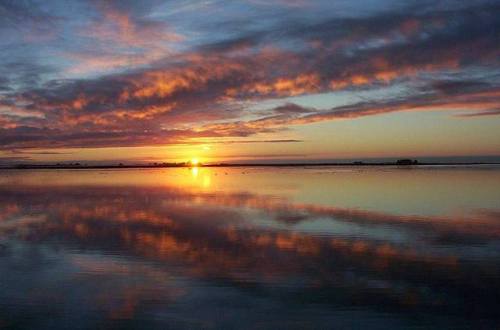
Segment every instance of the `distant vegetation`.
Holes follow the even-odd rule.
[[[418,161],[417,160],[405,159],[400,159],[396,161],[396,165],[418,165]]]
[[[96,165],[84,164],[76,162],[72,163],[40,164],[27,164],[7,165],[0,168],[21,169],[102,169],[125,168],[170,168],[174,167],[181,168],[204,167],[291,167],[332,166],[401,166],[424,165],[468,165],[491,164],[499,164],[492,162],[489,163],[485,162],[420,162],[416,160],[408,159],[400,159],[395,161],[381,162],[365,162],[361,161],[347,162],[298,163],[214,163],[210,164],[194,163],[191,161],[172,163],[163,162],[159,163],[139,164],[126,164],[122,163],[102,165]]]

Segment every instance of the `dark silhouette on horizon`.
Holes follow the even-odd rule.
[[[396,165],[408,166],[409,165],[418,165],[418,161],[417,160],[405,159],[400,159],[396,161]]]
[[[170,163],[164,162],[160,163],[138,164],[124,164],[126,163],[96,165],[82,164],[78,162],[64,164],[60,163],[52,164],[23,164],[7,165],[3,167],[0,164],[1,169],[112,169],[117,168],[121,169],[132,168],[182,168],[205,167],[303,167],[334,166],[344,167],[353,166],[421,166],[444,165],[452,166],[457,165],[496,165],[500,164],[499,162],[419,162],[418,160],[406,159],[399,159],[395,161],[377,162],[354,161],[352,162],[329,162],[307,163],[302,162],[288,163],[216,163],[206,164],[202,163],[194,164],[190,161],[174,163]]]

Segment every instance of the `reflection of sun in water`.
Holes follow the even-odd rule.
[[[192,166],[190,169],[193,181],[198,185],[200,185],[204,188],[209,188],[211,185],[211,179],[210,174],[203,171],[203,169],[197,166]]]
[[[210,176],[206,175],[204,175],[203,178],[203,187],[205,188],[209,188],[211,183],[211,179]]]
[[[192,179],[204,188],[209,188],[211,185],[211,181],[210,174],[203,170],[201,163],[199,159],[200,158],[191,158],[188,163],[189,164],[189,168],[192,176]]]

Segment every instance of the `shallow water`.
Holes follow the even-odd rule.
[[[165,329],[232,328],[244,329],[345,328],[497,328],[500,324],[500,166],[473,167],[367,168],[187,168],[140,170],[55,170],[23,171],[7,170],[0,172],[0,328],[66,329],[121,328]]]

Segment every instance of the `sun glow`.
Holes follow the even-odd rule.
[[[199,163],[200,163],[198,158],[192,158],[190,161],[191,166],[195,166],[195,167],[199,165]]]

